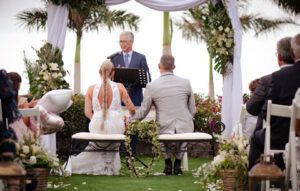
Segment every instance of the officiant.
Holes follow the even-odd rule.
[[[115,54],[112,58],[111,56],[111,60],[113,63],[115,68],[142,68],[146,70],[148,77],[149,83],[151,80],[151,78],[145,55],[141,54],[137,52],[132,49],[134,41],[134,34],[131,32],[127,31],[120,33],[120,39],[119,41],[122,52]],[[130,90],[128,91],[130,98],[135,106],[141,106],[141,103],[143,99],[143,95],[142,88],[130,88]]]

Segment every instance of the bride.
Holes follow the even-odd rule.
[[[113,82],[110,80],[114,75],[114,65],[108,60],[103,62],[99,71],[101,78],[101,80],[98,84],[90,86],[87,91],[85,99],[85,115],[90,119],[89,130],[91,133],[106,134],[123,134],[125,130],[121,112],[121,98],[127,107],[132,116],[135,112],[133,103],[131,101],[125,88],[122,84]],[[68,165],[67,170],[75,174],[111,175],[118,175],[121,167],[119,152],[83,152],[74,157],[72,156]],[[100,144],[90,143],[86,149],[90,149],[96,147],[108,147],[109,150],[118,150],[120,143],[102,143]]]

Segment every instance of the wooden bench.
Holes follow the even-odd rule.
[[[211,135],[204,133],[194,132],[196,133],[171,134],[163,134],[159,135],[159,138],[158,138],[160,142],[210,142],[213,140]],[[125,141],[126,136],[122,134],[112,134],[108,135],[89,133],[85,132],[82,132],[72,135],[72,140],[82,140],[94,142],[109,142],[113,143],[120,142],[120,143]],[[185,152],[183,160],[183,166],[184,170],[188,170],[188,161],[187,150],[183,151],[184,152]],[[90,150],[84,150],[86,151],[93,152],[97,152],[97,151],[101,152],[106,151],[117,152],[120,150],[105,150],[105,147],[104,149]]]

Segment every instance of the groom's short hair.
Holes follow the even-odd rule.
[[[161,65],[164,70],[169,70],[173,69],[175,60],[173,56],[171,55],[166,54],[168,55],[163,55],[160,60]]]

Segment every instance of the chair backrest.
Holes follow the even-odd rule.
[[[40,133],[40,114],[39,107],[34,107],[36,108],[29,108],[23,109],[19,109],[20,112],[23,117],[36,117],[36,122],[37,132],[38,136]]]
[[[256,126],[257,118],[258,117],[254,116],[247,112],[246,107],[246,105],[242,105],[241,108],[239,118],[239,122],[238,120],[237,125],[234,131],[235,135],[239,136],[240,137],[246,136],[247,139],[251,139],[250,138]]]
[[[271,116],[273,116],[291,118],[291,106],[275,104],[274,103],[273,105],[271,100],[268,100],[267,114],[266,121],[264,124],[264,128],[266,128],[265,141],[265,154],[283,153],[285,151],[283,150],[272,150],[271,147],[271,128],[270,124],[271,120]]]
[[[243,120],[246,113],[248,113],[246,110],[245,105],[242,105],[241,108],[239,118],[239,122],[238,120],[237,126],[234,132],[235,134],[236,135],[240,137],[243,137],[243,125],[242,127],[243,123]]]
[[[290,185],[288,184],[291,176],[292,178],[292,189],[293,191],[297,191],[297,178],[296,180],[297,174],[297,167],[296,163],[300,161],[297,161],[296,153],[295,126],[296,119],[300,119],[300,103],[297,104],[296,100],[294,99],[292,103],[291,112],[290,130],[289,135],[289,141],[287,157],[286,170],[286,185]]]

